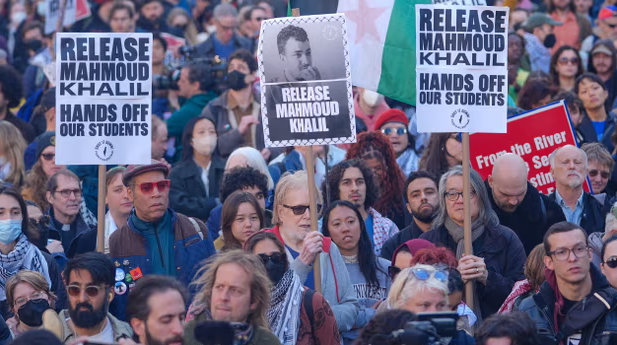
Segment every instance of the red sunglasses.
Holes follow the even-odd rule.
[[[160,193],[163,193],[169,189],[170,185],[170,181],[169,179],[165,179],[157,182],[148,182],[140,183],[139,185],[141,192],[145,194],[149,194],[153,192],[155,186]]]

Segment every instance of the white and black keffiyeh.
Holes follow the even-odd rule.
[[[7,255],[0,253],[0,301],[6,300],[6,294],[5,287],[8,280],[11,277],[21,270],[29,270],[41,273],[45,278],[51,289],[51,281],[49,275],[47,263],[42,253],[34,245],[29,242],[24,234],[21,234],[18,239],[15,248]]]
[[[302,303],[303,287],[298,276],[290,268],[283,276],[279,283],[274,286],[272,290],[272,294],[271,305],[267,312],[267,317],[271,330],[279,339],[283,345],[295,345],[297,341],[297,337],[300,324],[300,315]]]

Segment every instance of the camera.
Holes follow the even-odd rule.
[[[456,337],[458,333],[456,327],[456,323],[459,316],[456,312],[442,312],[440,313],[423,313],[417,314],[417,320],[408,322],[403,329],[395,330],[388,334],[380,334],[374,335],[371,339],[371,344],[376,344],[388,342],[403,345],[436,345],[441,344],[440,340],[443,338]]]
[[[175,69],[172,70],[172,71],[165,75],[154,75],[152,81],[152,86],[154,91],[159,90],[178,90],[178,82],[180,75],[181,69]]]

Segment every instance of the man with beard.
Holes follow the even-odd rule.
[[[412,214],[413,218],[412,222],[406,227],[386,241],[381,250],[381,257],[392,261],[393,254],[400,245],[410,240],[418,238],[424,233],[431,230],[431,224],[440,209],[439,203],[437,178],[432,174],[423,170],[418,170],[409,175],[406,184],[404,197],[408,211]]]
[[[567,145],[553,151],[549,157],[551,168],[551,173],[555,179],[556,191],[549,196],[561,207],[567,221],[580,226],[589,234],[596,232],[603,232],[605,223],[605,213],[602,209],[602,205],[590,194],[583,190],[583,184],[587,175],[588,165],[587,157],[584,151],[573,145]]]
[[[61,311],[59,315],[63,326],[64,338],[62,343],[67,343],[79,337],[89,337],[83,340],[101,343],[117,343],[119,339],[132,337],[133,331],[127,323],[120,321],[108,312],[109,306],[115,295],[114,290],[117,269],[114,264],[104,253],[91,252],[80,255],[69,261],[63,274],[68,294],[69,309]]]
[[[604,105],[607,112],[613,109],[614,100],[617,94],[617,73],[616,69],[617,65],[617,50],[616,50],[612,39],[603,39],[596,41],[590,53],[589,61],[588,72],[596,74],[603,82],[608,93],[604,101]]]
[[[138,281],[132,291],[128,301],[126,310],[128,319],[135,333],[135,340],[144,345],[183,345],[183,335],[188,298],[185,288],[176,280],[169,277],[157,275],[152,275],[143,278]]]
[[[164,16],[165,10],[162,0],[146,0],[141,3],[139,10],[140,15],[137,21],[137,27],[144,32],[166,32],[180,37],[184,36],[181,33],[173,30],[167,26]]]
[[[322,195],[329,196],[328,204],[340,200],[349,201],[357,207],[362,216],[365,223],[366,229],[374,249],[375,254],[379,255],[384,244],[388,239],[400,231],[393,221],[383,216],[372,207],[377,200],[379,195],[378,188],[374,181],[373,174],[365,164],[363,160],[353,159],[340,162],[333,167],[330,172],[328,178],[322,185]]]
[[[500,220],[500,224],[510,228],[518,235],[528,255],[537,244],[541,243],[548,228],[554,224],[566,220],[563,212],[557,203],[541,193],[527,180],[528,176],[527,165],[521,157],[511,152],[498,158],[494,164],[492,173],[485,182],[492,207]]]

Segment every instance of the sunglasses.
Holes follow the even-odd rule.
[[[84,289],[87,296],[91,298],[94,298],[98,296],[102,289],[105,289],[105,286],[94,285],[90,285],[83,288]],[[82,288],[81,286],[77,285],[70,285],[66,287],[67,289],[68,294],[73,297],[77,297],[81,294]]]
[[[381,129],[381,132],[387,136],[391,134],[392,133],[396,133],[397,136],[401,136],[407,133],[407,128],[401,127],[395,129],[393,128],[387,128]]]
[[[613,28],[617,27],[617,24],[613,24],[605,23],[606,25],[612,29],[615,29]]]
[[[443,270],[428,271],[428,270],[420,268],[414,268],[410,269],[411,272],[418,280],[425,281],[433,277],[441,282],[447,282],[448,280],[448,272]]]
[[[291,209],[294,215],[303,215],[310,206],[304,205],[290,206],[283,204],[283,207],[290,209]],[[317,212],[318,214],[321,212],[322,206],[321,204],[317,204]]]
[[[603,264],[611,268],[617,268],[617,256],[610,256]]]
[[[265,265],[270,261],[274,264],[282,264],[286,262],[287,260],[286,253],[276,252],[270,255],[264,254],[258,254],[259,257],[264,265]]]
[[[571,58],[569,58],[563,57],[558,60],[559,65],[560,64],[565,65],[569,63],[574,65],[578,64],[579,60],[577,57]]]
[[[169,189],[170,185],[170,180],[167,179],[156,182],[147,182],[141,183],[140,182],[139,187],[142,193],[147,194],[149,194],[153,192],[155,186],[160,193],[164,193],[165,192]]]
[[[52,161],[55,157],[55,154],[53,153],[44,153],[40,155],[44,158],[44,160],[48,161]]]
[[[39,225],[45,227],[49,227],[50,223],[50,216],[44,215],[37,219],[33,218],[29,218],[30,223],[36,226]]]
[[[594,170],[590,170],[588,173],[591,178],[596,177],[599,173],[601,177],[603,179],[608,179],[610,176],[609,172],[603,171]]]
[[[395,266],[389,266],[388,269],[388,274],[391,279],[394,280],[396,277],[401,271],[401,269]]]

